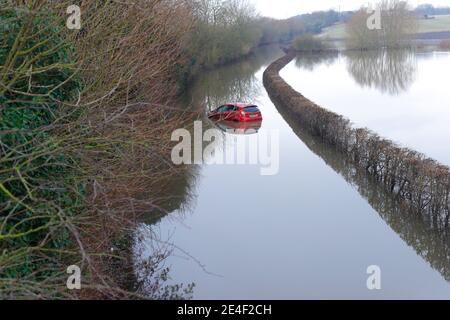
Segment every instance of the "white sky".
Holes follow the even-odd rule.
[[[380,2],[373,0],[249,0],[254,3],[258,11],[261,15],[280,19],[294,16],[300,14],[315,11],[332,9],[339,10],[339,6],[343,10],[354,10],[371,2],[373,3]],[[450,6],[450,0],[409,0],[409,3],[414,6],[425,3],[429,3],[438,6]]]

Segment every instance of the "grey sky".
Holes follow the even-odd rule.
[[[249,0],[254,3],[258,11],[262,15],[277,18],[287,18],[298,14],[321,10],[335,9],[348,10],[356,9],[370,2],[374,3],[379,2],[372,0]],[[415,6],[424,3],[430,3],[436,6],[450,6],[450,0],[409,0],[409,3]]]

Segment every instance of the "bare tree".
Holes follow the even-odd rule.
[[[395,0],[383,0],[376,5],[375,11],[371,11],[369,7],[363,7],[353,15],[346,26],[346,30],[348,37],[347,46],[351,48],[369,49],[385,47],[392,48],[407,46],[411,36],[417,31],[418,23],[407,1]],[[379,14],[380,22],[380,28],[369,28],[368,23],[372,16]]]

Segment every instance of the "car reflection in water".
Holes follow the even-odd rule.
[[[221,130],[222,131],[230,134],[243,135],[250,135],[258,133],[262,125],[262,121],[245,122],[225,121],[221,121],[219,122],[214,122],[215,126]]]

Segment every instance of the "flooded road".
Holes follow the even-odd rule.
[[[265,48],[250,59],[209,72],[197,80],[187,101],[194,104],[204,103],[211,108],[233,101],[257,103],[265,119],[256,136],[274,129],[279,133],[279,171],[276,175],[262,176],[258,165],[194,165],[195,179],[191,179],[190,194],[182,205],[153,225],[143,224],[137,234],[138,246],[145,247],[143,257],[151,255],[155,240],[145,236],[150,232],[162,242],[173,244],[173,253],[166,262],[173,283],[195,283],[194,299],[336,299],[423,298],[450,299],[450,258],[448,238],[412,214],[400,210],[395,202],[366,177],[357,175],[347,162],[295,126],[294,122],[284,118],[273,104],[263,86],[262,77],[265,68],[283,54],[277,48]],[[290,65],[282,72],[282,76],[307,97],[339,113],[339,106],[349,106],[349,113],[341,112],[356,122],[376,130],[382,129],[373,124],[370,117],[364,118],[365,109],[360,112],[361,117],[355,117],[359,107],[370,108],[357,99],[351,99],[353,94],[363,100],[364,85],[359,84],[345,68],[346,60],[341,57],[324,57],[320,62],[304,60]],[[325,73],[320,84],[302,78],[321,80],[314,74],[333,67],[346,71],[339,74],[339,87],[351,83],[344,103],[336,88],[325,89],[325,84],[334,83],[333,77]],[[367,285],[367,268],[373,264],[381,268],[381,290],[368,290]],[[430,60],[414,59],[418,67],[409,83],[396,86],[400,90],[409,90],[422,76],[420,65]],[[450,152],[436,150],[424,143],[420,151],[428,151],[439,160],[450,159]],[[388,129],[379,133],[406,143],[416,143],[405,132],[391,136]],[[393,100],[396,96],[396,92],[372,85],[372,90]],[[442,89],[443,98],[429,97],[434,102],[445,101],[447,93]],[[387,128],[392,118],[377,120]],[[379,113],[383,115],[386,102],[380,101]],[[404,104],[410,98],[397,101],[401,108],[408,108]],[[419,107],[419,102],[415,101],[411,114]],[[234,139],[234,134],[224,134],[225,139]],[[370,84],[378,81],[368,77],[365,81]],[[306,91],[299,87],[306,83]]]
[[[385,137],[418,151],[446,165],[450,165],[450,149],[448,141],[450,140],[450,95],[448,73],[450,69],[450,52],[417,52],[398,50],[381,52],[351,52],[343,54],[331,54],[299,57],[283,69],[280,75],[295,89],[316,103],[348,118],[358,127],[366,127]]]

